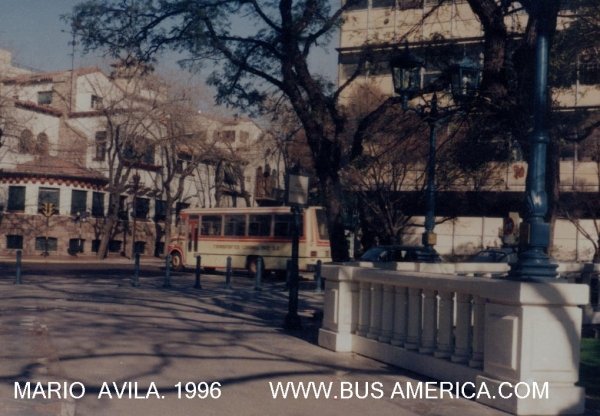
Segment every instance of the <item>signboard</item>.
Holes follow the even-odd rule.
[[[286,188],[287,196],[286,201],[288,205],[306,206],[308,202],[309,177],[304,175],[298,174],[287,174]]]

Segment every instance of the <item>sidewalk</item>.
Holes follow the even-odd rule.
[[[22,258],[22,263],[51,264],[133,264],[134,260],[123,256],[115,255],[110,256],[104,259],[100,259],[94,255],[79,255],[75,256],[67,255],[56,255],[52,254],[46,257],[39,255],[34,256],[30,255],[24,256]],[[142,265],[161,266],[165,266],[165,259],[147,255],[140,257],[140,262]],[[10,263],[14,264],[16,261],[16,256],[0,256],[0,263]]]
[[[27,284],[16,286],[4,279],[0,283],[3,301],[0,305],[1,364],[0,369],[0,414],[7,416],[99,416],[266,415],[414,415],[502,415],[505,414],[465,399],[389,399],[389,393],[396,382],[417,384],[421,379],[413,374],[352,354],[334,353],[315,345],[319,321],[313,316],[321,309],[322,295],[301,289],[300,313],[304,324],[303,330],[287,333],[280,329],[287,307],[287,295],[281,282],[266,282],[261,292],[254,292],[251,279],[235,277],[233,290],[223,289],[223,276],[203,276],[203,290],[192,289],[193,275],[174,276],[172,289],[163,289],[160,277],[142,277],[140,288],[132,288],[128,276],[106,276],[87,280],[84,286],[78,278],[28,276]],[[341,382],[351,382],[361,395],[380,382],[386,394],[380,398],[353,399],[323,398],[273,399],[269,382],[331,382],[335,393]],[[80,381],[85,387],[85,395],[82,399],[14,400],[13,384],[17,381]],[[160,398],[118,398],[112,386],[112,399],[97,396],[103,391],[103,382],[117,382],[119,390],[124,382],[138,382],[138,394],[145,396],[153,384],[160,393]],[[217,399],[185,398],[185,383],[189,382],[221,382],[221,396]],[[178,397],[177,382],[182,382],[182,394]]]

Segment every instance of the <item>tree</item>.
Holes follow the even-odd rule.
[[[154,193],[154,189],[146,185],[150,178],[149,172],[155,169],[155,157],[157,137],[148,133],[161,129],[155,121],[160,119],[161,114],[160,110],[164,97],[159,84],[142,74],[140,67],[118,67],[110,79],[103,76],[90,78],[90,84],[95,96],[100,97],[96,107],[98,130],[91,145],[95,146],[94,159],[102,165],[108,180],[107,190],[109,195],[108,211],[100,234],[101,238],[98,251],[98,257],[103,258],[107,256],[109,243],[118,230],[120,221],[123,233],[127,232],[125,224],[128,224],[129,212],[122,195],[129,194],[134,196],[134,205],[137,197]],[[123,247],[123,252],[127,252],[127,247]]]
[[[104,48],[115,56],[125,58],[133,56],[143,62],[152,62],[157,52],[169,47],[189,54],[186,65],[196,69],[208,60],[224,63],[212,75],[208,81],[217,88],[218,101],[244,108],[260,105],[270,89],[278,91],[288,99],[304,129],[319,183],[322,201],[327,209],[332,246],[332,257],[338,261],[348,257],[342,215],[342,198],[343,192],[339,171],[350,160],[359,155],[365,129],[358,129],[350,144],[345,140],[346,120],[336,102],[348,83],[336,89],[324,79],[310,72],[307,59],[312,49],[327,41],[341,22],[343,12],[359,0],[348,0],[340,9],[334,10],[328,0],[310,0],[299,2],[284,0],[277,2],[260,3],[253,0],[227,0],[219,2],[190,2],[186,0],[103,1],[91,0],[76,6],[69,17],[73,30],[81,39],[86,50]],[[252,24],[254,28],[245,33],[231,29],[239,26],[239,19]]]
[[[170,240],[173,215],[176,211],[177,203],[182,202],[185,194],[190,192],[190,180],[201,162],[206,159],[210,151],[204,127],[197,122],[196,113],[185,93],[180,90],[172,88],[168,90],[166,99],[160,102],[152,124],[147,126],[146,133],[157,145],[157,155],[160,161],[160,167],[154,175],[154,187],[161,198],[164,218],[164,230],[160,229],[156,221],[156,239],[158,243],[164,236],[165,248]]]
[[[169,48],[187,53],[186,65],[195,70],[207,61],[221,63],[208,79],[217,89],[217,95],[220,102],[244,108],[260,105],[269,92],[278,91],[288,99],[305,132],[323,202],[327,208],[334,260],[341,260],[347,256],[343,223],[343,189],[340,172],[363,153],[363,142],[371,125],[399,101],[393,98],[387,99],[350,128],[350,123],[338,101],[341,95],[363,70],[375,47],[394,48],[391,44],[365,45],[364,53],[354,72],[343,84],[336,88],[320,77],[310,72],[307,59],[312,49],[327,42],[342,21],[344,11],[357,4],[359,0],[348,0],[337,10],[326,0],[259,2],[252,0],[225,0],[217,2],[192,2],[184,0],[104,0],[89,0],[75,7],[70,19],[74,32],[80,36],[86,49],[104,48],[115,56],[130,57],[150,63],[162,49]],[[468,145],[474,143],[482,148],[499,143],[517,141],[528,151],[525,138],[530,126],[530,97],[536,29],[543,21],[555,32],[560,9],[560,0],[536,1],[468,0],[468,4],[481,22],[484,34],[483,45],[484,61],[481,91],[469,132],[463,142]],[[528,14],[523,36],[514,36],[507,26],[505,17],[524,12]],[[548,180],[553,194],[557,192],[557,159],[550,158],[551,167]],[[252,24],[253,29],[236,30],[242,21]]]

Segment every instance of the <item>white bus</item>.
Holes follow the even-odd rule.
[[[178,270],[195,267],[196,256],[200,255],[203,269],[225,268],[227,256],[232,258],[232,268],[247,269],[250,273],[255,271],[258,257],[262,257],[265,270],[282,271],[286,269],[287,260],[291,258],[293,216],[289,207],[257,207],[253,208],[199,208],[182,210],[176,236],[171,241],[168,247],[173,269]],[[312,270],[318,261],[331,262],[330,245],[325,212],[321,207],[307,207],[300,216],[299,270]]]

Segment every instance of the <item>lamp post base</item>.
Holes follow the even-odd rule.
[[[551,262],[551,259],[541,250],[531,249],[523,252],[519,253],[519,260],[515,263],[511,264],[511,269],[509,273],[508,278],[512,280],[525,281],[546,281],[549,279],[555,279],[557,276],[557,270],[558,265]]]
[[[430,263],[434,263],[439,262],[439,255],[436,250],[432,247],[425,247],[423,251],[419,252],[418,252],[416,260],[418,262]]]
[[[295,330],[302,329],[302,325],[301,320],[299,315],[295,314],[288,313],[285,318],[283,326],[285,330]]]

